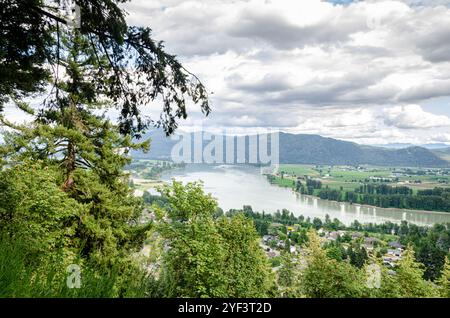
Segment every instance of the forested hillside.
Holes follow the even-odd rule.
[[[450,163],[439,156],[434,152],[428,149],[420,147],[411,147],[400,149],[392,149],[377,147],[360,145],[355,143],[329,138],[325,138],[317,135],[308,135],[280,133],[279,140],[279,157],[280,163],[291,164],[310,164],[333,165],[351,165],[368,164],[382,166],[428,167],[447,167]],[[145,136],[152,139],[152,151],[147,154],[140,152],[133,152],[133,157],[138,158],[167,159],[171,158],[171,151],[173,147],[178,141],[166,137],[161,131],[156,130]],[[234,137],[237,144],[236,138],[245,138],[246,150],[247,148],[246,157],[248,161],[248,137]],[[209,141],[203,139],[203,148],[207,145]],[[190,135],[192,145],[193,144],[194,134]]]

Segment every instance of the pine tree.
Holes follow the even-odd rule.
[[[444,268],[443,268],[441,276],[438,280],[437,283],[439,287],[439,290],[441,297],[448,298],[450,298],[450,261],[449,257],[446,257],[445,262]]]
[[[399,286],[401,293],[401,297],[410,298],[432,297],[436,296],[436,291],[431,283],[423,279],[424,270],[422,264],[417,262],[415,258],[415,254],[412,245],[409,245],[402,255],[402,259],[398,262],[398,266],[396,269],[396,280]]]
[[[81,22],[76,32],[90,50],[85,61],[95,75],[91,78],[90,95],[96,99],[101,95],[111,100],[119,111],[118,123],[120,134],[140,137],[143,131],[151,125],[161,126],[167,134],[172,134],[178,125],[178,120],[187,118],[187,98],[198,104],[205,115],[209,115],[210,109],[206,89],[197,77],[185,69],[174,56],[165,52],[163,44],[152,39],[150,28],[130,26],[126,23],[126,12],[120,7],[124,0],[77,0],[76,4],[80,10]],[[19,101],[25,95],[31,92],[42,91],[50,77],[57,86],[58,79],[64,75],[64,59],[65,49],[62,40],[67,32],[74,32],[67,21],[60,16],[61,0],[9,0],[0,2],[2,33],[0,41],[0,113],[4,103],[8,101]],[[159,119],[148,118],[142,111],[142,107],[156,100],[162,100],[162,108]],[[95,63],[100,63],[102,67],[97,67]],[[47,69],[51,66],[52,72]]]
[[[308,235],[309,240],[305,248],[306,256],[306,267],[302,270],[300,284],[302,292],[306,297],[317,298],[330,298],[359,297],[363,294],[364,288],[364,276],[362,272],[346,262],[339,262],[333,259],[328,258],[325,251],[321,246],[320,239],[315,231],[311,230]]]
[[[394,271],[389,269],[383,265],[381,258],[378,258],[374,256],[369,256],[369,259],[365,266],[366,278],[366,285],[367,289],[366,294],[367,297],[382,298],[398,298],[401,294],[399,286],[397,282],[396,275]]]
[[[123,171],[124,166],[132,160],[127,154],[130,149],[148,149],[148,142],[137,144],[133,143],[130,136],[119,135],[119,129],[102,116],[94,115],[94,110],[102,105],[104,101],[98,100],[99,92],[93,93],[97,89],[92,80],[95,75],[94,69],[103,67],[92,59],[92,49],[85,38],[76,32],[66,34],[62,41],[65,53],[60,60],[66,65],[65,76],[55,83],[55,92],[48,99],[46,107],[36,114],[29,108],[24,105],[20,106],[36,118],[31,124],[19,126],[13,125],[14,131],[6,135],[5,144],[0,150],[6,163],[12,167],[27,162],[40,162],[42,166],[57,171],[57,176],[54,180],[61,191],[84,207],[77,215],[78,223],[72,234],[82,255],[91,258],[103,264],[107,264],[141,245],[149,225],[139,225],[139,220],[142,209],[141,201],[133,197],[128,185],[128,180]]]
[[[271,272],[267,259],[259,245],[259,238],[252,222],[241,214],[225,217],[214,218],[217,202],[209,195],[205,195],[200,184],[194,183],[189,183],[184,186],[175,181],[171,185],[167,185],[160,189],[162,196],[168,199],[168,203],[164,208],[154,207],[158,220],[155,224],[157,232],[163,237],[165,246],[171,246],[163,256],[161,277],[160,281],[166,297],[268,297],[274,289],[274,278]]]
[[[277,282],[279,287],[280,296],[285,298],[298,297],[300,296],[299,284],[298,280],[299,272],[293,259],[291,254],[287,252],[283,252],[281,255],[281,264],[279,270],[277,271],[278,277]]]

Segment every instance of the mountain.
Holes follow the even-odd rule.
[[[450,147],[448,147],[446,148],[433,150],[433,153],[437,155],[438,157],[442,159],[450,162]]]
[[[390,144],[374,145],[372,146],[377,147],[378,147],[394,149],[399,149],[411,147],[415,147],[417,146],[431,150],[437,150],[449,148],[449,145],[448,145],[444,143],[433,143],[427,144],[417,145],[406,143],[388,143]]]
[[[431,150],[438,149],[445,149],[449,148],[449,145],[444,143],[433,143],[429,144],[425,144],[420,146]]]
[[[279,145],[280,163],[299,164],[347,165],[353,165],[366,164],[384,166],[407,166],[414,167],[418,166],[427,167],[448,167],[449,163],[446,156],[422,147],[414,146],[398,149],[361,145],[356,143],[339,140],[331,138],[326,138],[318,135],[296,134],[280,133],[279,138]],[[165,159],[170,158],[172,147],[179,141],[168,138],[161,132],[156,131],[143,137],[145,138],[152,137],[152,142],[150,151],[147,155],[140,152],[135,152],[131,155],[136,158]],[[245,138],[246,150],[246,156],[248,159],[248,137],[236,137],[239,138]],[[203,147],[210,142],[208,141],[203,141]],[[450,149],[449,147],[448,157],[450,160]]]
[[[368,146],[360,145],[355,143],[322,137],[317,135],[297,135],[280,133],[280,162],[285,163],[297,163],[343,165],[350,165],[365,164],[389,166],[413,166],[442,167],[449,166],[448,162],[442,159],[426,148],[414,146],[400,149],[388,149],[380,147]]]
[[[171,137],[167,137],[163,131],[159,130],[154,130],[144,135],[140,141],[145,140],[151,138],[150,151],[146,154],[141,151],[132,151],[132,157],[136,159],[168,159],[170,158],[172,147],[178,142],[175,140],[171,140]]]

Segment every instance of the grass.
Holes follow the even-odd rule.
[[[283,187],[292,187],[292,181],[295,181],[297,177],[310,176],[308,177],[319,179],[330,188],[340,190],[342,186],[345,191],[352,191],[359,187],[361,183],[367,182],[371,177],[390,178],[394,170],[401,170],[401,167],[391,168],[368,166],[363,170],[356,171],[352,170],[348,171],[348,167],[342,166],[326,166],[304,165],[286,164],[279,167],[279,172],[283,172],[286,174],[282,180],[279,176],[276,176],[273,183]],[[399,182],[412,182],[405,184],[416,192],[422,189],[431,189],[437,187],[450,187],[450,176],[432,175],[414,175],[410,176],[403,176],[399,177]],[[386,184],[393,186],[401,186],[395,182],[387,182]],[[370,181],[371,184],[381,184],[378,182]],[[419,179],[422,183],[412,183]]]
[[[361,185],[358,183],[333,181],[331,180],[324,180],[322,181],[323,185],[323,188],[327,186],[331,189],[340,190],[341,188],[342,187],[344,191],[353,191]]]
[[[294,179],[288,178],[282,178],[276,175],[272,182],[272,184],[279,185],[277,186],[291,188],[294,186]]]
[[[306,175],[314,177],[319,177],[320,175],[315,169],[314,171],[314,166],[310,165],[280,165],[279,168],[279,172],[283,171],[287,173],[296,175],[297,176],[302,176]]]
[[[121,269],[114,265],[107,268],[101,268],[92,264],[88,264],[81,267],[80,288],[69,288],[67,282],[72,273],[67,272],[67,266],[62,262],[34,255],[28,252],[26,243],[4,237],[0,242],[0,298],[33,298],[37,297],[44,298],[88,298],[92,297],[99,298],[124,297],[145,297],[152,293],[152,281],[141,271]],[[51,255],[56,256],[57,252]]]
[[[387,178],[391,175],[390,171],[377,170],[369,171],[346,171],[335,169],[331,169],[330,172],[330,177],[334,179],[349,180],[347,181],[358,180],[356,181],[362,180],[362,181],[371,177],[376,177]]]

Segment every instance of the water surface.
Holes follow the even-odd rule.
[[[225,211],[233,208],[240,209],[245,205],[251,205],[254,211],[272,213],[284,208],[289,210],[297,216],[302,215],[313,218],[318,217],[324,220],[326,213],[332,218],[337,218],[344,223],[348,224],[355,220],[364,223],[382,223],[386,221],[399,222],[403,220],[420,225],[430,225],[437,223],[450,222],[450,213],[440,212],[417,211],[396,209],[388,209],[336,202],[299,194],[289,189],[271,185],[265,176],[261,174],[259,168],[248,166],[226,165],[217,166],[209,165],[187,165],[186,168],[167,172],[162,177],[162,181],[169,181],[173,178],[184,183],[203,180],[205,191],[212,194],[218,201],[221,208]]]

